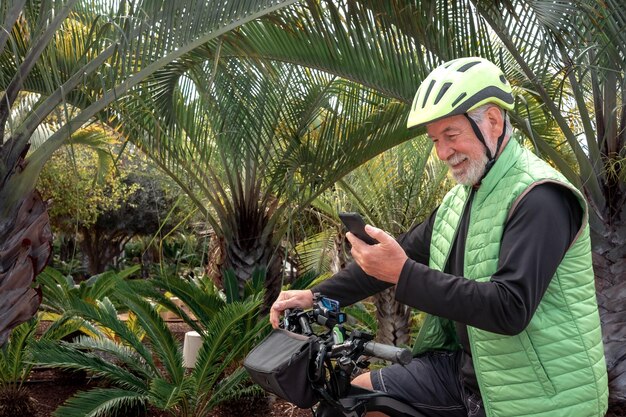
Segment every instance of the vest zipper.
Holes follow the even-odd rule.
[[[450,245],[449,245],[448,249],[443,266],[443,271],[447,270],[449,259],[452,249],[455,245],[457,239],[464,215],[468,205],[472,200],[476,191],[474,187],[470,187],[470,192],[468,197],[465,201],[457,226]],[[465,276],[465,255],[464,253],[463,266],[463,276]]]

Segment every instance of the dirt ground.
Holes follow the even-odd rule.
[[[311,411],[300,409],[289,403],[273,398],[269,398],[251,399],[241,399],[234,403],[221,405],[214,410],[208,417],[312,417]],[[84,387],[78,385],[51,383],[40,384],[27,386],[28,391],[37,402],[37,406],[38,412],[37,417],[50,417],[56,408],[77,391]],[[156,410],[149,410],[147,414],[143,414],[143,417],[164,417],[169,415]]]
[[[207,417],[312,417],[311,411],[300,409],[293,405],[270,395],[270,397],[248,399],[244,398],[233,402],[220,405]],[[26,388],[30,394],[37,402],[37,417],[51,417],[55,409],[76,392],[89,387],[80,377],[81,381],[66,379],[45,382],[43,381],[27,384]],[[158,410],[149,410],[146,414],[129,413],[126,417],[160,417],[171,416]]]

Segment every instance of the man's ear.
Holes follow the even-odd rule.
[[[487,123],[487,127],[490,131],[490,137],[497,138],[501,135],[504,125],[504,120],[503,116],[502,111],[499,107],[495,106],[490,106],[485,114]]]

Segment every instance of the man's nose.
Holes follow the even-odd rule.
[[[454,153],[454,149],[452,149],[452,147],[445,145],[447,144],[440,143],[443,141],[438,141],[436,144],[436,151],[438,156],[440,160],[445,161],[447,161]]]

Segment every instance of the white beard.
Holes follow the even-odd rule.
[[[468,186],[476,185],[481,179],[485,171],[485,168],[488,161],[486,154],[482,153],[479,159],[471,159],[466,155],[458,152],[448,159],[447,163],[453,177],[457,183]],[[453,166],[464,160],[468,160],[467,168],[462,171],[458,172],[453,169]]]

